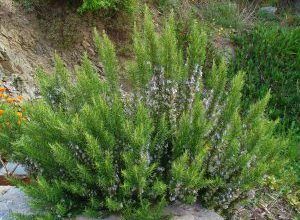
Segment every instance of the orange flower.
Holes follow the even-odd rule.
[[[4,110],[0,109],[0,115],[3,115],[4,114]]]
[[[14,101],[14,99],[9,97],[8,99],[7,97],[6,101],[9,103],[13,103]]]
[[[23,98],[22,96],[17,96],[17,98],[20,102]]]
[[[4,87],[0,87],[0,92],[2,92],[6,91],[6,88]]]
[[[4,97],[4,94],[2,93],[0,93],[0,97]]]
[[[16,112],[17,116],[21,118],[22,116],[22,112],[17,112],[17,114]]]

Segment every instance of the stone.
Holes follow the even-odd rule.
[[[1,196],[5,194],[11,187],[12,186],[1,186],[0,189],[0,196]],[[1,198],[2,197],[0,197],[0,198]]]
[[[100,220],[123,220],[122,219],[122,218],[118,216],[114,215],[107,217],[103,219]],[[99,219],[92,218],[88,218],[83,216],[80,216],[76,217],[76,220],[99,220]]]
[[[5,36],[6,37],[10,36],[9,35],[9,34],[6,28],[5,29],[3,25],[0,25],[0,31],[1,35]]]
[[[192,205],[194,206],[181,204],[180,203],[176,203],[176,204],[170,206],[166,208],[165,212],[168,213],[169,213],[173,216],[172,220],[224,220],[222,217],[213,211],[205,209],[202,207],[198,205]]]
[[[30,209],[28,204],[29,200],[24,193],[17,188],[12,186],[0,186],[0,220],[12,220],[11,216],[10,218],[11,213],[17,213],[30,215],[32,213]]]
[[[4,45],[3,46],[0,42],[0,61],[7,61],[8,60],[8,56],[5,48]]]
[[[222,217],[213,211],[212,211],[205,209],[198,205],[192,205],[194,206],[189,205],[185,205],[178,203],[175,204],[170,206],[169,206],[164,210],[164,214],[167,216],[172,216],[171,220],[225,220]],[[122,220],[122,218],[118,216],[113,215],[103,219],[94,219],[81,216],[78,217],[74,220]]]
[[[24,167],[22,165],[18,165],[14,163],[7,163],[6,166],[6,168],[8,171],[10,173],[14,171],[14,175],[19,176],[27,176],[27,172],[26,172]],[[7,174],[5,169],[3,166],[0,170],[0,176],[3,176]],[[15,168],[15,172],[14,170]]]
[[[263,7],[259,9],[260,12],[264,12],[270,14],[275,15],[275,14],[277,10],[277,8],[272,6],[266,6],[268,7]]]

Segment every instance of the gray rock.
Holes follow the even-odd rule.
[[[270,14],[275,15],[275,14],[277,10],[277,8],[272,6],[266,6],[268,7],[263,7],[258,10],[261,12],[262,12]]]
[[[192,206],[190,205],[186,205],[180,204],[179,203],[167,207],[164,211],[165,215],[170,216],[172,216],[171,220],[224,220],[222,217],[213,211],[208,210],[201,207],[197,205]],[[117,216],[111,216],[107,218],[103,219],[97,219],[87,218],[82,216],[78,216],[75,220],[122,220],[122,218]]]
[[[11,220],[11,216],[10,218],[11,213],[31,214],[31,211],[28,205],[28,199],[25,194],[18,189],[18,188],[10,186],[0,186],[0,220]]]
[[[190,206],[192,205],[175,204],[166,208],[165,212],[170,213],[174,216],[173,217],[172,220],[223,220],[223,218],[219,215],[213,211],[212,211],[205,209],[198,205]]]
[[[118,216],[114,215],[108,217],[106,218],[100,220],[123,220],[122,219],[122,218]],[[88,218],[83,216],[79,216],[74,220],[99,220],[99,219],[92,218]]]
[[[25,169],[22,165],[18,165],[14,163],[8,163],[6,166],[6,168],[10,173],[14,171],[14,174],[18,176],[27,176],[27,171],[26,173]],[[6,171],[4,167],[3,166],[0,170],[0,176],[2,176],[6,175]],[[15,172],[14,170],[15,168]]]

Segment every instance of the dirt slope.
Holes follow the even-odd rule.
[[[0,3],[0,75],[2,80],[12,81],[15,85],[17,89],[31,97],[33,97],[35,92],[34,87],[34,79],[35,68],[40,65],[47,69],[50,67],[51,61],[49,58],[51,53],[54,51],[47,45],[47,43],[42,41],[36,28],[35,23],[30,18],[25,16],[18,8],[14,6],[10,0],[1,0]]]
[[[76,12],[76,8],[71,8],[65,5],[53,5],[40,11],[27,11],[18,5],[13,3],[13,0],[0,0],[0,80],[9,81],[16,87],[19,92],[27,98],[32,98],[36,96],[35,81],[36,68],[40,66],[47,71],[51,71],[53,64],[53,54],[58,53],[63,59],[70,70],[76,65],[80,64],[82,54],[86,51],[98,70],[102,70],[101,66],[98,61],[93,44],[93,28],[96,27],[100,32],[105,30],[117,45],[123,45],[118,48],[119,53],[126,55],[126,50],[130,36],[128,21],[122,16],[107,18],[100,14],[90,14],[80,15]]]

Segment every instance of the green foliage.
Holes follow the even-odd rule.
[[[239,9],[237,3],[233,1],[225,0],[213,0],[211,1],[207,1],[207,3],[205,4],[199,4],[199,9],[203,15],[203,16],[206,20],[227,28],[238,28],[242,27],[245,23],[245,19],[239,11]]]
[[[135,10],[137,6],[138,2],[138,0],[121,0],[123,1],[117,0],[83,0],[83,3],[79,10],[79,11],[83,12],[88,11],[93,11],[101,9],[112,10],[119,10],[121,9],[126,11],[129,13],[133,13]]]
[[[284,172],[276,177],[278,183],[276,187],[270,186],[279,191],[284,191],[284,197],[294,208],[299,209],[299,197],[297,198],[298,185],[300,180],[300,152],[299,144],[300,137],[299,133],[300,125],[300,114],[299,110],[300,106],[300,89],[299,85],[300,73],[300,28],[289,28],[276,26],[268,24],[267,26],[258,26],[249,32],[244,32],[238,35],[235,39],[238,46],[235,59],[232,63],[232,73],[239,69],[246,70],[246,83],[244,89],[244,99],[243,108],[246,109],[252,101],[257,99],[263,96],[267,90],[271,89],[272,96],[267,111],[272,119],[279,119],[281,123],[277,130],[277,133],[288,133],[288,148],[285,153],[289,160]],[[286,178],[284,173],[296,173],[296,177],[292,178],[290,177]]]
[[[154,205],[149,202],[150,201],[144,200],[141,203],[139,208],[125,207],[123,218],[126,220],[163,220],[168,219],[164,216],[162,219],[163,213],[163,209],[166,205],[167,204],[165,200],[161,200],[159,203]]]
[[[179,0],[156,0],[154,1],[159,7],[164,8],[172,8],[177,6],[181,3],[180,2]]]
[[[32,197],[35,207],[42,208],[56,217],[68,216],[82,212],[100,215],[113,212],[122,213],[126,219],[160,219],[162,209],[168,202],[179,201],[186,203],[195,203],[198,198],[206,205],[230,212],[236,202],[246,198],[249,191],[264,183],[264,176],[280,171],[285,161],[281,154],[287,144],[284,139],[272,135],[276,124],[264,117],[264,110],[270,97],[269,93],[260,101],[252,105],[245,117],[241,117],[240,110],[244,74],[240,73],[231,81],[227,80],[225,63],[215,63],[212,71],[202,78],[201,66],[205,60],[206,36],[195,20],[191,28],[187,49],[179,47],[173,15],[165,22],[161,35],[155,32],[150,13],[145,9],[144,26],[135,26],[134,43],[135,59],[128,69],[133,90],[125,93],[119,83],[118,65],[113,45],[104,33],[102,37],[95,33],[95,41],[103,62],[106,80],[101,79],[86,55],[83,58],[82,65],[76,69],[76,78],[72,80],[62,61],[57,56],[55,70],[52,75],[39,72],[39,83],[43,99],[35,101],[28,110],[30,122],[22,126],[23,136],[15,144],[19,157],[19,161],[26,165],[32,176],[32,183],[22,187]]]
[[[54,217],[50,214],[38,215],[29,215],[19,214],[13,213],[12,216],[14,219],[21,220],[55,220],[58,219]]]
[[[280,19],[277,15],[264,11],[259,10],[257,13],[257,15],[256,15],[259,20],[265,22],[279,22],[280,20]]]
[[[299,147],[300,139],[299,130],[291,129],[290,129],[288,133],[289,141],[290,141],[289,145],[289,149],[288,154],[290,159],[290,163],[296,172],[298,177],[298,181],[300,184],[300,145]]]
[[[82,0],[82,4],[78,10],[79,12],[84,13],[82,12],[101,10],[107,10],[116,11],[121,10],[126,12],[130,14],[134,13],[136,11],[138,4],[138,0],[87,0]],[[50,6],[46,4],[49,4],[50,0],[14,0],[17,2],[21,3],[25,8],[30,9],[36,9],[44,7],[48,7]],[[75,3],[70,2],[72,1],[65,0],[65,2],[67,2],[71,5]]]
[[[240,33],[235,39],[238,46],[236,52],[236,56],[233,65],[233,73],[237,70],[241,69],[247,72],[246,85],[244,89],[246,107],[254,100],[261,98],[271,87],[272,96],[268,110],[272,119],[282,118],[284,126],[288,127],[295,123],[296,128],[299,128],[300,116],[299,107],[300,109],[300,88],[299,84],[300,74],[300,28],[291,29],[276,27],[266,27],[258,26],[253,31]]]
[[[5,103],[5,104],[1,103],[1,110],[5,112],[0,117],[0,124],[1,128],[0,139],[0,156],[7,158],[10,154],[11,156],[12,148],[11,143],[15,141],[20,133],[20,127],[18,124],[18,118],[16,114],[16,108],[15,108],[10,105]]]
[[[21,133],[21,129],[20,125],[26,121],[26,117],[24,117],[25,112],[20,102],[22,97],[18,96],[14,97],[9,95],[9,92],[4,92],[7,90],[3,87],[0,87],[0,159],[5,160],[11,159],[15,156],[14,153],[12,143],[20,137]],[[1,162],[0,166],[2,166]]]

